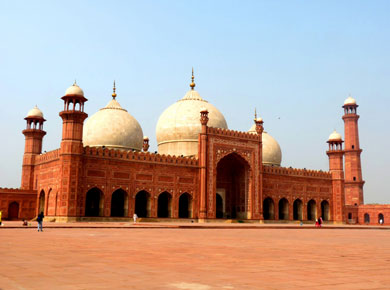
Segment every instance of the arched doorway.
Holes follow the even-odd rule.
[[[303,204],[301,200],[300,199],[296,199],[293,204],[293,219],[296,220],[302,220],[303,218]]]
[[[158,198],[158,217],[167,218],[167,217],[171,217],[171,212],[172,198],[171,194],[167,192],[164,192],[160,194]]]
[[[370,215],[367,213],[365,213],[364,216],[364,222],[368,224],[370,223]]]
[[[288,200],[286,198],[282,198],[279,202],[279,207],[278,205],[279,211],[279,220],[288,220],[289,218]]]
[[[223,204],[223,199],[221,195],[217,193],[216,196],[216,218],[222,218],[224,217]]]
[[[192,218],[192,198],[188,193],[184,193],[180,196],[179,201],[179,218]]]
[[[328,201],[324,200],[321,203],[321,216],[324,221],[329,221],[330,219],[330,212],[329,205]]]
[[[112,195],[111,202],[111,217],[124,217],[128,216],[128,195],[125,191],[121,189],[117,189]]]
[[[19,218],[19,203],[17,202],[12,202],[9,204],[8,211],[8,219],[10,220],[14,220]]]
[[[220,160],[217,166],[217,188],[223,190],[225,193],[224,206],[225,204],[225,212],[221,215],[225,218],[234,218],[244,219],[248,218],[249,205],[248,201],[249,179],[249,165],[242,157],[235,153],[231,153]],[[218,216],[221,216],[220,212]]]
[[[382,219],[382,224],[384,224],[385,220],[384,221],[384,216],[381,212],[378,216],[378,222],[379,224]]]
[[[263,201],[263,214],[264,220],[274,220],[275,218],[274,206],[274,202],[272,198],[268,197]]]
[[[102,192],[97,188],[93,188],[88,191],[86,195],[85,212],[85,216],[93,217],[102,216],[103,216],[104,204],[104,196]]]
[[[307,205],[307,220],[313,220],[313,221],[317,219],[317,213],[316,204],[315,200],[310,200]]]
[[[138,217],[149,217],[150,215],[150,195],[146,190],[145,192],[144,190],[137,193],[135,199],[135,213],[136,213]]]
[[[46,213],[45,212],[45,194],[44,190],[41,190],[39,197],[39,203],[38,210],[38,214],[42,212]]]

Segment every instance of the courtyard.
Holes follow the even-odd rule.
[[[45,227],[43,232],[37,232],[36,228],[0,228],[0,289],[390,289],[390,230],[385,228],[378,229],[350,227],[318,229],[306,226],[299,228],[235,225],[197,225],[181,228],[174,224],[129,225],[116,224],[112,227],[92,227],[85,224],[75,227],[68,224],[62,228],[53,226]]]

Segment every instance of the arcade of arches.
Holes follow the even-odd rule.
[[[325,200],[321,200],[321,213],[317,216],[317,202],[313,199],[308,201],[306,204],[300,199],[295,199],[291,204],[287,198],[281,198],[277,203],[276,209],[274,200],[270,197],[266,197],[263,202],[263,214],[264,220],[308,220],[314,221],[320,217],[325,221],[329,221],[331,217],[330,213],[330,209],[329,202]],[[306,212],[306,215],[303,214]]]

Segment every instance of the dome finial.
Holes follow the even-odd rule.
[[[77,83],[75,78],[73,86],[77,86]]]
[[[192,91],[193,90],[194,90],[195,85],[196,86],[194,82],[194,70],[192,66],[192,81],[190,85]]]
[[[116,94],[116,90],[115,81],[114,79],[113,87],[113,91],[112,95],[113,99],[115,99],[117,95]]]
[[[256,121],[257,119],[257,112],[255,107],[255,112],[254,115]]]

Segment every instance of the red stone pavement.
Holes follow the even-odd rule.
[[[68,228],[45,227],[42,233],[33,228],[0,228],[0,289],[7,289],[268,289],[390,289],[390,230],[384,228],[380,229],[362,228],[355,230],[348,228],[286,228],[286,226],[271,228],[264,226],[249,228],[238,225],[228,228],[224,225],[213,225],[217,228],[208,228],[209,224],[199,225],[193,228],[177,228],[178,224],[170,223],[168,228],[161,224],[150,224],[146,225],[116,224],[116,228],[105,228],[96,223],[96,228],[76,228],[69,225]]]

